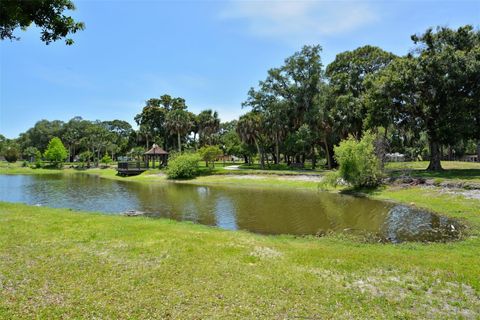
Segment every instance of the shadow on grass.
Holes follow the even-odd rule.
[[[430,178],[459,179],[465,180],[480,179],[480,169],[448,169],[436,172],[437,171],[432,171],[413,169],[408,171],[412,177],[419,177],[428,179]],[[405,174],[405,170],[393,170],[389,172],[392,176],[397,177]]]
[[[352,187],[344,189],[339,192],[341,194],[349,195],[357,197],[365,197],[372,196],[378,194],[386,188],[386,186],[382,185],[375,187],[370,187],[354,188]]]

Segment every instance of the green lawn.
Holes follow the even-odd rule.
[[[428,167],[428,162],[424,161],[420,162],[388,163],[386,167],[390,174],[397,176],[403,174],[409,174],[414,177],[421,177],[429,179],[441,179],[456,180],[474,182],[480,182],[480,163],[449,161],[442,161],[442,166],[444,170],[440,172],[432,172],[424,170]]]
[[[350,319],[354,318],[453,319],[462,317],[474,319],[480,315],[480,259],[478,252],[480,241],[476,235],[463,241],[446,244],[412,244],[393,245],[358,243],[341,236],[331,236],[320,238],[296,238],[288,236],[261,236],[243,232],[226,231],[203,226],[171,221],[80,213],[64,210],[0,203],[0,319],[25,318],[111,318],[172,318],[189,319],[212,318],[260,318],[264,319],[321,318]],[[476,208],[467,209],[466,216],[477,225],[480,202],[475,203]]]

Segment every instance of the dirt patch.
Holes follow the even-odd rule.
[[[323,178],[322,176],[304,175],[272,175],[268,176],[262,175],[244,174],[246,175],[228,175],[229,178],[236,179],[260,180],[268,178],[273,178],[278,180],[287,181],[293,181],[316,182],[320,182]]]
[[[276,250],[272,249],[268,247],[262,247],[256,246],[252,252],[249,254],[252,256],[260,258],[276,258],[282,256],[282,253]]]

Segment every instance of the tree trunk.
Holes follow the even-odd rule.
[[[255,139],[255,143],[257,150],[257,151],[260,157],[260,163],[261,169],[264,169],[264,163],[263,152],[261,152],[258,142]]]
[[[178,147],[180,154],[182,150],[181,147],[181,143],[180,132],[177,132],[177,135]]]
[[[326,154],[327,162],[327,167],[328,169],[332,169],[336,167],[337,165],[337,164],[333,156],[334,155],[333,148],[333,147],[329,145],[326,139],[324,139],[324,146]]]
[[[279,145],[279,141],[278,132],[276,135],[275,152],[275,164],[279,164],[280,160]]]
[[[430,149],[430,161],[429,165],[427,169],[429,171],[439,171],[443,170],[441,166],[441,161],[440,144],[436,141],[432,140],[434,141],[430,141],[429,145]]]
[[[312,145],[312,170],[315,170],[316,168],[316,160],[317,162],[315,151],[315,145]]]
[[[477,162],[480,162],[480,138],[477,142]]]

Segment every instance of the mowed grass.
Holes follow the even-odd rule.
[[[386,164],[386,174],[392,176],[409,175],[413,177],[432,179],[439,181],[471,182],[480,183],[480,163],[449,161],[442,161],[443,171],[437,172],[425,171],[428,166],[428,162],[424,161],[416,162],[396,162]],[[261,185],[269,184],[276,185],[275,176],[304,176],[308,175],[317,176],[321,176],[330,171],[319,169],[314,171],[310,170],[264,170],[247,168],[236,170],[231,170],[225,169],[222,162],[216,163],[215,168],[206,168],[205,164],[202,160],[200,163],[200,177],[191,181],[196,182],[207,182],[218,183],[222,181],[227,182],[229,176],[250,175],[264,176],[270,182],[264,181],[260,182],[250,183],[245,178],[239,183],[243,185],[259,183]],[[82,172],[100,175],[106,178],[121,180],[142,181],[152,182],[157,180],[161,181],[165,181],[165,170],[153,169],[146,171],[141,176],[127,177],[122,177],[116,176],[116,171],[114,167],[103,169],[98,168],[83,170],[79,170],[68,168],[62,170],[54,169],[34,169],[27,167],[22,167],[22,163],[18,162],[11,164],[4,161],[0,163],[0,174],[48,174],[63,173]],[[280,185],[289,185],[294,186],[299,184],[289,181]],[[311,183],[307,183],[307,187],[311,187]],[[232,163],[226,163],[226,166],[234,164]],[[239,181],[231,180],[235,183]]]
[[[459,318],[476,319],[480,316],[480,264],[478,232],[474,232],[463,241],[433,244],[410,243],[401,245],[360,243],[342,235],[322,237],[262,236],[244,232],[226,231],[209,227],[161,219],[133,218],[4,203],[0,203],[0,319],[26,318],[56,319],[63,318],[138,319],[142,318],[211,319],[317,319],[324,318],[347,319],[402,318],[455,319]],[[440,197],[430,205],[433,209],[444,208],[447,215],[462,215],[476,231],[479,225],[480,201],[473,201],[456,210],[462,198]],[[407,196],[400,191],[391,190],[382,196],[390,198]],[[419,206],[428,202],[418,195]]]
[[[424,161],[420,161],[416,162],[399,162],[387,163],[386,168],[388,173],[394,176],[396,176],[407,173],[414,177],[420,177],[430,179],[443,179],[474,182],[480,182],[480,163],[453,161],[442,161],[443,171],[435,172],[427,171],[428,162]]]

